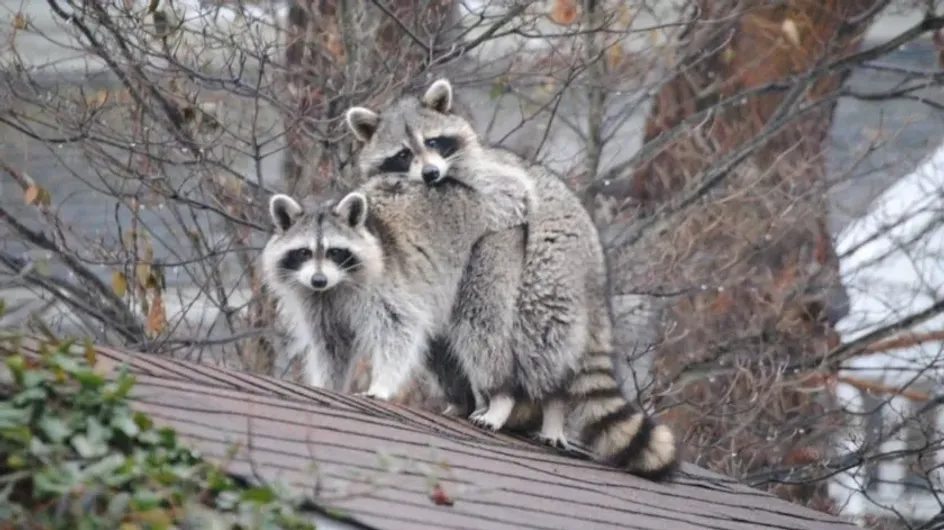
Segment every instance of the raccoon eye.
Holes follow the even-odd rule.
[[[306,261],[310,259],[313,255],[311,250],[307,248],[301,248],[293,250],[289,253],[290,260],[298,263]]]
[[[425,145],[439,153],[441,157],[448,158],[455,154],[459,149],[460,142],[458,138],[449,136],[438,136],[425,140]]]
[[[326,251],[326,257],[337,265],[342,266],[353,264],[353,254],[348,250],[340,248],[331,248]]]
[[[377,170],[382,173],[388,173],[405,172],[409,171],[411,161],[412,163],[413,153],[408,149],[405,148],[386,159],[383,162]]]
[[[287,270],[298,271],[304,263],[311,259],[312,255],[313,255],[311,250],[307,248],[299,248],[288,251],[280,261],[280,267]]]

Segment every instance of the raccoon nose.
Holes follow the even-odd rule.
[[[313,287],[317,289],[322,289],[326,287],[328,283],[328,278],[324,274],[320,273],[315,273],[311,278],[310,282]]]
[[[425,165],[421,171],[421,175],[425,183],[429,184],[433,183],[439,179],[440,175],[440,171],[436,166],[432,165]]]

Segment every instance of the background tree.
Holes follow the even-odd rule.
[[[699,17],[682,29],[673,59],[678,69],[657,94],[645,126],[645,154],[631,177],[610,185],[606,191],[639,207],[633,214],[644,217],[704,194],[717,199],[707,206],[700,200],[674,227],[669,258],[657,266],[655,283],[668,289],[690,291],[671,303],[670,330],[659,350],[660,387],[673,389],[665,401],[680,405],[667,414],[685,433],[698,462],[735,475],[751,474],[798,459],[813,460],[822,453],[824,427],[810,418],[824,418],[824,409],[803,384],[808,373],[784,375],[782,368],[801,359],[821,359],[832,345],[831,326],[842,314],[844,293],[837,277],[838,266],[827,224],[826,143],[840,89],[854,61],[881,54],[881,49],[855,53],[868,26],[887,2],[868,0],[853,2],[794,1],[762,6],[752,3],[707,0],[695,3]],[[808,503],[814,496],[814,488],[793,489],[788,495]],[[792,432],[772,453],[768,438],[774,432]],[[744,409],[744,404],[759,400],[780,406]]]

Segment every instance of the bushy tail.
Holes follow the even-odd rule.
[[[677,467],[677,444],[674,434],[668,426],[659,424],[642,410],[624,397],[614,376],[612,361],[608,353],[590,353],[585,357],[569,390],[575,418],[579,424],[579,435],[581,443],[587,447],[598,461],[625,469],[636,475],[654,480],[666,479]]]

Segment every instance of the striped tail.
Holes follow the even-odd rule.
[[[583,359],[581,367],[569,389],[575,419],[579,422],[580,441],[590,450],[595,459],[603,463],[628,470],[632,474],[657,481],[668,478],[678,466],[676,438],[670,428],[657,422],[623,396],[613,373],[613,367],[610,355],[605,353],[590,353]]]

